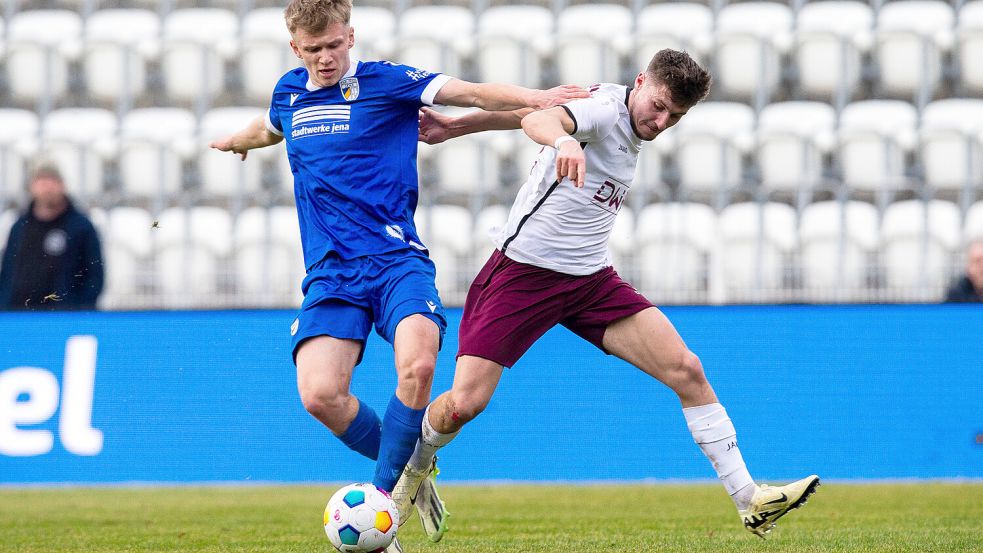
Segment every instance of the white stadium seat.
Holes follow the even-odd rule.
[[[961,192],[966,206],[972,200],[974,187],[978,190],[983,188],[983,128],[983,99],[945,99],[930,103],[923,111],[920,132],[921,156],[924,167],[926,184],[937,192],[949,192],[951,196],[959,196]]]
[[[711,298],[713,271],[712,262],[717,250],[717,224],[716,215],[710,206],[694,203],[658,203],[646,206],[637,214],[635,229],[635,271],[637,275],[637,287],[653,301],[659,303],[673,297],[677,301],[704,302]]]
[[[913,200],[896,202],[890,205],[884,213],[881,226],[881,252],[887,291],[900,300],[938,301],[942,299],[946,285],[954,274],[953,264],[961,243],[961,232],[959,211],[955,204],[939,200],[927,202]]]
[[[634,275],[634,269],[633,256],[636,250],[635,245],[635,232],[636,220],[633,208],[625,206],[618,211],[609,240],[609,247],[612,264],[622,277],[632,279]]]
[[[726,5],[720,11],[717,18],[716,35],[716,79],[720,91],[729,98],[750,101],[758,110],[765,106],[779,85],[782,75],[781,58],[790,48],[793,17],[791,10],[784,4],[773,2],[756,2],[752,1]]]
[[[550,11],[544,7],[529,5],[494,6],[482,12],[478,21],[477,46],[477,62],[479,70],[479,82],[502,82],[537,88],[542,87],[542,61],[551,48],[554,19]]]
[[[868,289],[874,266],[873,261],[878,245],[878,214],[875,207],[865,202],[822,201],[810,204],[803,209],[799,229],[799,234],[803,288],[808,301],[861,301],[869,294]]]
[[[232,234],[231,218],[225,209],[214,207],[194,207],[189,209],[169,208],[160,214],[158,228],[154,229],[157,279],[158,288],[165,305],[169,307],[185,307],[207,305],[211,302],[221,303],[221,294],[228,294],[226,259],[231,250]]]
[[[97,108],[66,108],[51,112],[42,122],[42,151],[45,156],[53,160],[58,167],[65,181],[67,190],[85,203],[95,199],[105,188],[104,163],[116,153],[117,118],[110,111]]]
[[[795,60],[798,71],[799,89],[809,97],[833,102],[838,109],[853,98],[859,88],[864,57],[872,45],[873,11],[868,3],[850,0],[831,0],[820,2],[809,2],[802,6],[797,15]]]
[[[486,133],[466,135],[431,147],[426,155],[432,156],[436,165],[439,193],[461,194],[473,196],[495,192],[499,185],[499,165],[501,158],[511,145],[511,140],[502,132],[484,132]],[[495,143],[505,141],[504,145]]]
[[[679,183],[684,192],[684,197],[705,196],[720,198],[722,193],[739,187],[743,181],[743,156],[752,148],[754,113],[748,105],[732,102],[701,102],[689,110],[688,114],[666,133],[672,140],[663,140],[662,136],[654,143],[661,148],[671,147],[679,169]]]
[[[964,242],[968,243],[974,241],[983,240],[983,201],[979,201],[971,206],[966,213],[963,234]]]
[[[707,5],[693,2],[667,2],[647,5],[640,11],[636,22],[633,70],[639,72],[644,70],[656,52],[665,48],[687,51],[701,65],[705,63],[713,42],[713,13]]]
[[[14,100],[20,102],[34,101],[42,104],[42,111],[46,111],[51,105],[45,105],[63,98],[68,91],[69,73],[69,63],[79,55],[81,47],[82,21],[78,14],[67,10],[30,10],[17,13],[9,22],[6,34],[5,65],[10,92]]]
[[[761,175],[761,184],[764,189],[770,191],[800,192],[805,193],[823,185],[824,159],[834,145],[835,112],[829,104],[816,102],[781,102],[767,105],[760,113],[757,130],[757,160]]]
[[[463,304],[467,281],[474,275],[473,262],[471,255],[473,221],[469,211],[458,205],[438,205],[418,208],[415,215],[415,223],[418,233],[430,252],[430,257],[436,265],[436,285],[442,300],[454,304]]]
[[[289,45],[291,38],[286,26],[281,8],[262,8],[249,11],[243,19],[239,65],[242,76],[243,91],[248,99],[260,105],[269,105],[274,87],[283,74],[301,64]]]
[[[150,255],[153,249],[153,219],[149,212],[143,209],[134,207],[115,207],[106,214],[106,221],[100,235],[102,240],[105,263],[105,292],[101,301],[105,307],[112,308],[127,305],[131,305],[141,297],[146,297],[149,287],[152,283],[152,276],[149,272]]]
[[[978,60],[983,59],[983,0],[976,0],[963,4],[959,12],[956,30],[958,69],[960,77],[960,83],[964,89],[978,95],[983,92],[983,64],[978,63]]]
[[[949,3],[941,0],[909,0],[886,3],[878,10],[875,53],[876,62],[880,70],[879,87],[884,94],[912,100],[919,106],[924,106],[931,98],[941,79],[943,56],[951,49],[953,40],[954,12]]]
[[[127,113],[121,124],[119,166],[122,190],[126,199],[155,200],[162,202],[177,199],[184,182],[183,164],[195,153],[194,133],[197,122],[191,112],[180,108],[144,108],[133,110]]]
[[[495,248],[494,240],[498,233],[507,223],[510,207],[499,204],[493,204],[485,207],[475,216],[473,235],[473,246],[474,258],[477,264],[483,264]]]
[[[28,163],[33,160],[38,144],[39,121],[37,115],[31,111],[8,108],[0,108],[0,169],[0,209],[10,202],[20,200],[24,194],[24,186],[28,177]]]
[[[149,10],[129,9],[108,9],[95,11],[86,21],[83,60],[86,88],[91,98],[103,102],[122,102],[124,108],[131,105],[133,99],[146,91],[146,59],[156,56],[159,46],[158,40],[160,23],[157,14]]]
[[[794,209],[785,204],[773,202],[762,203],[744,202],[729,205],[721,211],[719,217],[722,263],[722,279],[727,289],[727,298],[731,301],[779,301],[789,299],[788,286],[792,269],[790,258],[797,244],[795,214]]]
[[[238,29],[238,20],[233,12],[221,9],[205,8],[176,9],[166,16],[163,27],[163,51],[161,63],[165,90],[170,100],[185,103],[197,102],[201,105],[208,105],[209,100],[223,90],[225,77],[224,62],[235,54]]]
[[[561,83],[585,86],[603,82],[621,83],[621,60],[629,51],[631,45],[632,13],[627,7],[614,4],[586,4],[567,7],[559,15],[557,23],[557,42],[555,48],[556,63]],[[633,68],[632,77],[639,70]]]
[[[383,60],[389,60],[394,53],[396,21],[395,17],[391,11],[385,8],[373,6],[356,6],[352,9],[351,24],[355,34],[355,44],[350,53],[351,59],[368,61]]]
[[[868,100],[850,103],[841,114],[839,130],[839,158],[842,169],[843,183],[849,190],[877,194],[882,202],[895,191],[909,187],[905,174],[905,157],[913,149],[916,139],[915,128],[917,115],[914,107],[910,103],[894,100]]]
[[[461,75],[462,60],[472,54],[475,22],[472,10],[458,6],[419,6],[406,9],[398,20],[398,53],[394,61],[431,72],[441,72],[457,78]]]
[[[297,213],[295,208],[279,206],[274,208],[251,207],[240,213],[235,222],[234,241],[237,301],[247,305],[299,305],[302,298],[301,285],[305,271]]]
[[[207,197],[226,199],[255,193],[261,189],[261,179],[263,168],[263,160],[280,151],[273,148],[254,149],[245,161],[240,160],[239,156],[228,152],[222,152],[206,147],[210,141],[230,134],[244,128],[258,117],[264,116],[265,108],[236,107],[213,108],[205,114],[200,123],[199,133],[199,164],[202,194]]]

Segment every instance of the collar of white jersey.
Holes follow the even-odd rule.
[[[357,71],[358,66],[361,62],[355,59],[352,59],[348,70],[342,77],[339,81],[339,83],[342,79],[354,76]],[[309,76],[308,80],[306,84],[306,89],[309,91],[315,91],[326,87],[321,87],[314,85],[312,81]],[[336,84],[331,86],[337,86],[337,82]]]

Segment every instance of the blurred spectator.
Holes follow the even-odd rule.
[[[67,194],[62,176],[54,166],[40,165],[34,172],[29,183],[30,206],[11,228],[0,271],[0,308],[12,310],[53,310],[94,309],[97,298],[103,287],[103,263],[99,238],[90,220],[75,208]]]
[[[963,303],[972,302],[983,302],[983,240],[978,240],[970,244],[967,253],[967,260],[966,273],[955,282],[947,292],[946,301]]]

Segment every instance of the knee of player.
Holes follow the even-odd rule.
[[[401,363],[397,371],[400,382],[406,384],[415,383],[422,386],[429,386],[433,379],[435,370],[436,360],[428,356],[420,356]]]
[[[349,399],[350,395],[334,389],[302,385],[299,389],[301,400],[304,407],[309,413],[319,418],[325,417],[330,418],[334,415],[343,412]]]
[[[473,393],[463,393],[459,392],[455,393],[452,390],[452,398],[450,404],[451,411],[450,415],[453,420],[464,423],[474,419],[483,412],[488,405],[490,399],[481,394]]]
[[[701,381],[705,380],[705,376],[701,361],[698,356],[691,351],[686,349],[680,356],[676,370],[680,375],[687,380],[694,381]]]

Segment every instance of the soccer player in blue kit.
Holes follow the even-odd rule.
[[[292,0],[284,12],[293,51],[304,65],[287,73],[276,83],[268,113],[237,133],[210,143],[211,148],[237,153],[245,160],[248,151],[285,141],[294,184],[307,275],[303,282],[304,302],[291,330],[299,393],[305,409],[328,428],[349,448],[377,462],[373,484],[392,493],[420,434],[424,410],[429,401],[436,356],[447,324],[436,288],[434,266],[412,222],[418,195],[416,162],[419,108],[434,104],[501,110],[550,107],[588,94],[578,87],[562,86],[544,92],[505,84],[472,83],[390,62],[365,62],[349,59],[355,36],[350,24],[351,0]],[[351,379],[372,326],[393,346],[398,383],[383,418],[349,392]],[[393,494],[398,503],[414,499],[429,537],[436,542],[443,534],[446,515],[430,477],[413,499]]]

